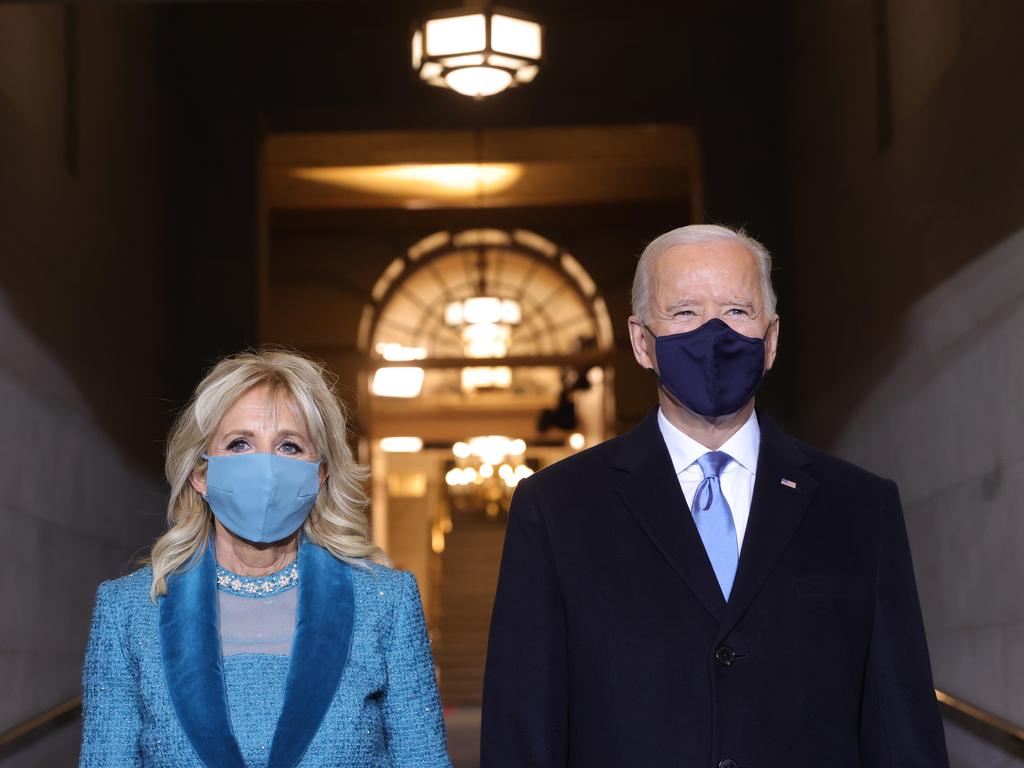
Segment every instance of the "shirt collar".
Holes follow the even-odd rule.
[[[670,423],[659,407],[657,416],[658,424],[670,455],[677,476],[693,464],[703,455],[711,450],[687,435]],[[724,452],[753,475],[756,471],[760,442],[760,428],[754,410],[741,428],[727,440],[719,450]]]

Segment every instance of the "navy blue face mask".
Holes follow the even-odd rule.
[[[659,381],[673,397],[693,412],[706,417],[719,417],[737,412],[753,397],[763,380],[765,361],[765,342],[763,338],[751,338],[738,333],[720,319],[713,318],[695,330],[656,337],[649,327],[644,326],[654,337]]]

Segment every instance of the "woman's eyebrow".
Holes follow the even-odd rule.
[[[276,433],[277,437],[296,437],[305,440],[309,439],[305,433],[293,430],[281,430]]]

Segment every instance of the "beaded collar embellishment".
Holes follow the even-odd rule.
[[[293,561],[290,565],[269,575],[258,577],[241,576],[230,571],[217,564],[216,575],[218,589],[227,593],[244,597],[261,597],[275,595],[293,588],[297,585],[299,576],[298,561]]]

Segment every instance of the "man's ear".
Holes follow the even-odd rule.
[[[200,495],[205,496],[207,489],[207,483],[205,466],[201,469],[196,469],[191,472],[189,476],[189,482],[193,489],[197,491]]]
[[[779,316],[775,315],[769,326],[768,330],[765,336],[765,372],[769,371],[772,367],[776,357],[778,345],[780,321]]]
[[[640,366],[647,370],[656,370],[655,360],[648,350],[649,339],[648,334],[639,318],[631,315],[628,320],[628,327],[630,339],[635,359]]]

